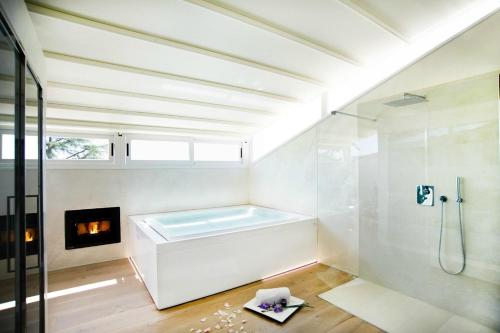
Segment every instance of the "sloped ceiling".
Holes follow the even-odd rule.
[[[43,0],[26,2],[46,57],[48,83],[47,94],[48,103],[47,112],[48,123],[58,124],[59,128],[81,126],[107,131],[134,129],[138,131],[235,138],[247,138],[274,123],[278,117],[292,113],[298,107],[352,76],[361,74],[414,40],[421,33],[439,24],[442,19],[479,2],[472,0],[262,0],[140,0]]]

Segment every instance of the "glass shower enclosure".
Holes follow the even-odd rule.
[[[500,158],[499,124],[500,101],[499,71],[495,71],[411,90],[407,93],[424,97],[420,100],[404,101],[404,91],[394,94],[395,88],[404,89],[420,79],[410,76],[397,76],[341,111],[361,117],[347,117],[339,114],[329,118],[317,127],[318,204],[320,257],[323,262],[351,273],[365,280],[395,290],[500,331]],[[434,201],[420,204],[416,188],[420,186],[434,189]],[[462,245],[465,251],[465,268],[461,271],[463,264]],[[460,180],[460,193],[457,192],[457,176]],[[438,199],[445,195],[448,200],[444,203]],[[419,73],[422,77],[433,73]],[[461,272],[455,276],[449,272]]]
[[[499,73],[492,72],[411,92],[425,97],[424,101],[412,104],[391,102],[401,99],[401,94],[358,104],[358,113],[378,119],[370,128],[364,124],[358,135],[362,138],[372,138],[377,149],[359,157],[359,229],[359,276],[365,279],[386,286],[496,329],[500,329],[500,276],[500,171],[499,139]],[[432,187],[435,191],[434,205],[418,205],[415,188],[419,184]],[[448,200],[441,202],[439,196],[445,196]]]

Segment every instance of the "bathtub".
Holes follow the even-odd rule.
[[[217,208],[132,216],[128,216],[128,252],[139,274],[144,282],[158,309],[162,309],[207,296],[284,272],[316,261],[317,239],[317,222],[315,218],[257,206],[245,205]]]

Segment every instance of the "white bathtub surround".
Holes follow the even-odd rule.
[[[495,331],[470,320],[424,302],[389,289],[358,278],[319,295],[323,299],[344,310],[390,333],[495,333]]]
[[[185,228],[186,224],[202,222],[200,216],[205,215],[214,220],[214,212],[219,214],[219,220],[232,216],[242,208],[270,212],[276,215],[274,221],[269,220],[254,226],[242,224],[238,227],[219,230],[209,227],[210,233],[197,234],[187,231],[182,238],[169,240],[169,232],[176,226],[171,226],[169,230],[161,230],[145,221],[152,215],[133,216],[129,217],[129,251],[156,305],[160,309],[172,306],[230,289],[316,261],[317,227],[315,218],[252,206],[240,206],[213,210],[187,211],[184,217],[175,217],[183,220],[183,224],[176,224],[180,228]]]

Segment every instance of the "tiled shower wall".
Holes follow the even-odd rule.
[[[500,330],[500,186],[498,73],[492,73],[434,87],[416,92],[427,97],[428,102],[395,108],[383,105],[385,100],[372,101],[357,106],[361,114],[376,114],[377,122],[363,133],[377,148],[376,152],[359,157],[359,187],[360,211],[359,222],[360,240],[359,245],[360,277],[403,292]],[[461,258],[455,183],[457,175],[463,178],[463,217],[467,258],[465,271],[459,276],[446,275],[437,263],[440,226],[440,207],[439,195],[444,194],[450,199],[444,206],[444,222],[442,258],[450,271],[457,271],[460,266]],[[416,184],[426,184],[435,186],[436,203],[433,207],[416,205]]]

